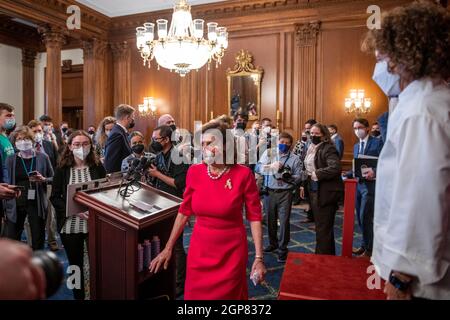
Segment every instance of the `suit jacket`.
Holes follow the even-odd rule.
[[[48,156],[52,165],[53,169],[55,169],[57,165],[58,157],[58,151],[54,144],[51,142],[44,140],[42,142],[42,146],[44,149],[44,151]]]
[[[342,160],[344,151],[344,142],[342,138],[338,133],[333,140],[333,141],[338,152],[339,158],[341,160]]]
[[[121,126],[116,123],[113,128],[106,142],[105,149],[105,156],[104,165],[107,173],[111,173],[121,171],[121,167],[122,161],[132,153],[131,147],[130,147],[127,134]]]
[[[53,179],[52,190],[50,201],[55,209],[57,226],[59,232],[64,225],[67,218],[66,215],[67,188],[70,182],[70,167],[65,167],[63,168],[57,168]],[[91,177],[91,180],[103,179],[106,175],[105,168],[101,165],[91,166],[89,169]]]
[[[338,202],[342,200],[344,191],[344,185],[341,176],[341,163],[335,146],[331,143],[322,143],[317,150],[315,157],[315,165],[316,169],[315,173],[318,179],[319,185],[319,206],[323,207],[333,205],[338,206]]]
[[[375,137],[369,136],[367,143],[364,150],[363,155],[378,157],[383,147],[383,140]],[[355,160],[358,156],[360,144],[359,142],[354,145],[354,148],[353,153]]]

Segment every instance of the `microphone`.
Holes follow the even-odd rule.
[[[136,159],[133,159],[130,163],[128,170],[126,174],[125,179],[130,179],[134,174],[141,161],[139,159],[135,158]]]

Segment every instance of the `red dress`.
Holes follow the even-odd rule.
[[[249,168],[239,165],[235,165],[218,180],[212,180],[207,173],[207,167],[204,163],[191,166],[187,173],[186,188],[179,212],[185,216],[195,215],[197,218],[191,238],[187,259],[187,267],[184,298],[188,300],[229,300],[248,299],[246,268],[248,257],[248,250],[246,232],[243,220],[243,208],[245,204],[246,219],[250,221],[261,221],[262,218],[260,200],[254,176]]]

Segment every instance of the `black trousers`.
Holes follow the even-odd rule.
[[[281,255],[287,254],[288,250],[287,246],[290,240],[290,219],[293,195],[291,190],[287,190],[282,192],[278,192],[269,191],[268,199],[267,203],[268,207],[268,227],[269,239],[271,246],[278,247]],[[280,219],[280,235],[278,241],[277,232],[278,227],[277,225],[277,219]]]
[[[67,234],[61,233],[60,236],[62,242],[64,246],[69,263],[69,265],[78,266],[80,273],[81,278],[80,281],[80,288],[74,288],[73,291],[74,298],[77,300],[85,300],[84,275],[83,269],[84,255],[84,244],[88,237],[88,234],[80,233],[71,234]]]
[[[17,215],[16,223],[7,220],[6,225],[6,237],[15,240],[20,241],[24,228],[25,219],[26,219],[28,215],[28,221],[30,226],[32,242],[32,250],[43,250],[45,242],[45,230],[46,220],[38,216],[37,209],[34,202],[25,206],[17,206],[16,211],[16,217]]]
[[[185,280],[186,274],[186,254],[184,250],[183,241],[183,231],[182,233],[176,242],[174,248],[176,264],[176,284],[177,288],[184,289]]]
[[[335,247],[334,228],[335,216],[337,208],[337,204],[332,205],[323,207],[319,206],[319,200],[318,193],[309,191],[311,202],[311,206],[314,217],[316,236],[316,248],[315,253],[318,254],[331,255],[335,255]]]

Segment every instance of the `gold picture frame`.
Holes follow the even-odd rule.
[[[250,121],[259,120],[261,113],[261,84],[264,71],[261,67],[255,68],[253,64],[253,56],[247,51],[242,49],[237,53],[235,60],[236,63],[232,71],[229,67],[226,72],[228,84],[228,112],[231,117],[239,110],[245,111],[248,113]]]

